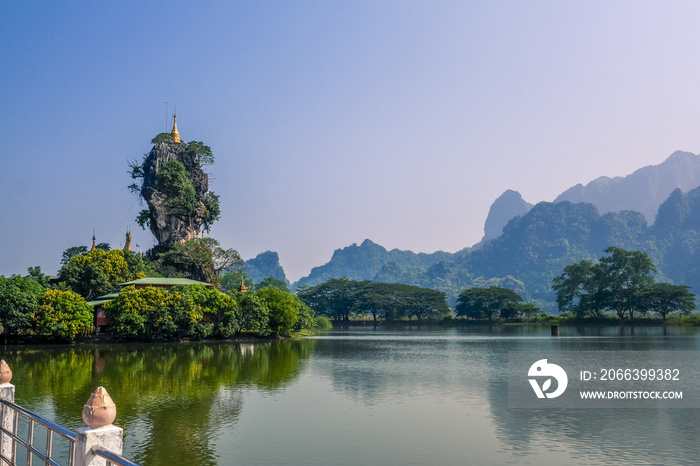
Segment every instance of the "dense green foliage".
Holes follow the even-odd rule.
[[[200,166],[211,165],[214,163],[214,157],[211,148],[200,141],[191,141],[187,143],[187,150],[192,152],[196,155],[195,160]]]
[[[217,316],[216,330],[219,335],[225,338],[233,336],[237,336],[244,330],[263,335],[267,334],[269,323],[269,310],[254,292],[243,293],[236,291],[232,291],[228,293],[230,294],[238,305],[231,309],[220,310]]]
[[[194,185],[187,170],[182,162],[175,160],[171,160],[162,164],[156,176],[156,186],[166,197],[166,206],[172,209],[184,218],[193,217],[197,215],[197,196]]]
[[[244,284],[249,291],[255,291],[255,282],[242,270],[232,270],[224,273],[219,280],[220,288],[222,291],[228,293],[240,291],[241,284]]]
[[[138,290],[131,286],[123,289],[118,297],[104,306],[110,327],[110,331],[114,334],[128,339],[143,339],[151,341],[160,341],[181,338],[192,338],[199,339],[209,336],[212,332],[212,326],[204,322],[204,314],[207,306],[212,305],[225,307],[235,305],[226,295],[212,297],[206,290],[194,289],[186,292],[170,291],[156,287],[148,287]]]
[[[72,257],[76,256],[81,255],[87,254],[88,250],[88,246],[76,246],[68,248],[64,251],[62,255],[61,264],[64,265],[68,263]]]
[[[643,289],[640,294],[641,308],[649,312],[654,312],[658,314],[665,320],[669,314],[677,311],[682,315],[688,315],[696,306],[695,299],[695,295],[691,294],[688,286],[665,283],[654,283]]]
[[[264,288],[255,293],[232,292],[228,294],[200,285],[187,286],[174,286],[169,291],[162,288],[148,287],[136,290],[133,286],[122,289],[118,297],[104,306],[109,324],[109,331],[123,338],[139,340],[160,341],[186,338],[199,339],[212,335],[224,338],[236,337],[245,331],[261,335],[283,336],[291,334],[293,330],[310,329],[315,327],[314,313],[295,296],[273,287]]]
[[[156,268],[161,275],[168,277],[184,277],[199,281],[210,283],[215,283],[216,279],[215,268],[212,252],[210,248],[205,244],[200,241],[195,239],[182,243],[175,244],[156,255],[154,261]]]
[[[689,291],[689,287],[664,283],[655,283],[653,275],[657,270],[647,254],[639,251],[629,251],[621,248],[611,247],[605,250],[606,256],[601,257],[598,262],[583,260],[565,267],[562,275],[555,277],[553,287],[556,293],[560,312],[570,312],[579,317],[591,317],[601,319],[608,312],[614,312],[620,320],[626,317],[633,319],[636,314],[658,313],[664,320],[667,315],[675,311],[687,313],[694,309],[694,296]]]
[[[271,286],[279,289],[285,292],[290,293],[289,284],[285,281],[277,279],[271,276],[270,276],[263,279],[255,286],[260,289]]]
[[[523,298],[513,291],[509,289],[494,286],[487,288],[471,288],[460,293],[455,311],[456,315],[473,319],[493,321],[495,317],[508,318],[516,317],[522,314],[528,314],[536,310],[530,305],[522,303]]]
[[[273,287],[267,287],[261,289],[256,292],[256,296],[268,310],[270,332],[276,336],[290,334],[295,324],[299,318],[299,312],[302,304],[297,297]]]
[[[87,299],[91,299],[119,290],[119,284],[134,280],[152,274],[152,271],[144,261],[143,257],[136,253],[119,250],[111,250],[106,252],[101,249],[96,249],[86,254],[73,256],[61,269],[58,275],[59,279],[63,284]]]
[[[450,315],[450,310],[446,302],[446,296],[444,292],[403,284],[377,283],[366,280],[359,282],[345,278],[340,279],[331,279],[321,284],[311,287],[301,287],[297,292],[298,296],[318,314],[327,316],[337,320],[349,320],[351,316],[356,317],[372,316],[375,321],[379,319],[390,320],[410,320],[415,317],[418,321],[426,319],[438,320]]]
[[[64,341],[73,341],[79,336],[89,336],[94,330],[93,320],[94,316],[92,307],[88,305],[84,298],[73,291],[47,290],[43,296],[37,311],[32,314],[34,333],[48,338]]]
[[[203,170],[204,166],[213,164],[214,158],[211,148],[200,141],[194,141],[187,143],[157,145],[140,161],[129,162],[132,179],[137,180],[129,189],[148,203],[148,209],[143,209],[137,216],[137,223],[143,228],[150,228],[160,243],[148,252],[158,273],[167,277],[185,277],[214,284],[221,271],[233,265],[242,265],[242,261],[235,250],[223,250],[215,240],[191,240],[203,231],[209,232],[212,226],[221,216],[219,196],[208,190],[208,176]],[[154,144],[171,140],[170,134],[163,133],[152,140]]]
[[[202,220],[202,226],[203,230],[209,233],[214,222],[219,220],[221,215],[219,200],[219,196],[212,192],[207,192],[203,200],[204,212],[204,217]]]
[[[330,320],[327,316],[321,315],[319,315],[314,318],[314,327],[312,328],[319,329],[328,329],[332,328],[332,324]]]
[[[7,278],[0,276],[0,320],[6,343],[10,337],[40,337],[45,340],[62,341],[73,341],[80,336],[85,336],[93,332],[93,311],[82,296],[68,290],[47,289],[41,282],[45,277],[37,266],[30,269],[39,279],[30,276],[24,277],[17,275]]]
[[[32,314],[36,312],[42,297],[46,289],[34,279],[14,275],[8,279],[0,275],[0,322],[3,326],[6,343],[9,335],[23,335],[30,329],[32,322]]]
[[[172,134],[168,132],[163,132],[165,133],[160,133],[154,137],[151,141],[151,144],[156,144],[160,142],[171,141],[172,141]]]
[[[362,285],[358,282],[344,277],[340,279],[330,279],[323,283],[312,287],[300,287],[297,291],[297,296],[318,314],[327,316],[336,320],[349,320],[350,316],[355,314],[355,297],[357,292]]]

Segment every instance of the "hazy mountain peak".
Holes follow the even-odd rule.
[[[660,164],[646,166],[635,171],[629,175],[612,178],[604,176],[598,178],[585,185],[579,184],[565,191],[556,198],[554,202],[568,201],[575,202],[588,202],[596,205],[601,213],[631,210],[641,212],[646,217],[648,222],[652,223],[660,205],[676,189],[687,191],[700,186],[700,156],[685,151],[676,151]]]
[[[520,193],[516,191],[508,189],[495,200],[491,206],[484,228],[484,237],[481,242],[496,238],[501,235],[503,228],[511,218],[527,213],[533,206],[533,205],[524,201]]]
[[[266,251],[259,254],[254,258],[250,259],[245,262],[245,269],[248,276],[256,282],[259,282],[265,278],[272,277],[287,282],[287,278],[283,269],[279,262],[279,257],[277,252],[270,251]]]

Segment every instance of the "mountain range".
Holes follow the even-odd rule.
[[[533,206],[524,201],[517,191],[507,191],[494,202],[485,225],[485,238],[474,247],[451,253],[440,251],[430,254],[387,249],[369,240],[336,250],[328,263],[313,269],[309,275],[294,283],[293,287],[322,283],[328,279],[346,276],[351,279],[413,284],[447,292],[452,306],[461,290],[473,286],[503,286],[511,289],[550,312],[556,311],[555,296],[551,288],[552,278],[561,273],[564,266],[582,259],[596,259],[601,257],[605,248],[612,246],[647,252],[658,267],[660,278],[691,286],[693,292],[700,293],[700,171],[700,156],[684,152],[675,152],[662,164],[643,168],[625,177],[609,178],[601,177],[586,185],[577,185],[565,191],[553,202],[541,202]]]
[[[649,224],[653,223],[659,206],[676,188],[686,192],[700,185],[700,156],[688,152],[676,151],[660,164],[643,167],[626,176],[613,178],[602,176],[585,185],[578,184],[568,189],[555,198],[555,203],[564,201],[590,203],[597,207],[600,213],[617,212],[625,210],[633,210],[643,214]],[[479,244],[498,237],[509,220],[530,210],[534,205],[525,202],[517,191],[506,190],[491,206],[484,228],[484,237]]]

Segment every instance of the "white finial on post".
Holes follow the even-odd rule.
[[[95,466],[101,466],[106,464],[106,460],[94,454],[93,448],[103,449],[121,455],[123,446],[123,429],[112,425],[112,423],[116,417],[116,405],[104,387],[99,386],[93,393],[83,408],[82,418],[88,427],[78,429],[76,433],[76,465]]]
[[[12,371],[8,364],[7,364],[5,360],[0,360],[0,385],[9,384],[12,378]]]
[[[104,427],[110,426],[116,417],[116,406],[112,399],[104,387],[100,386],[93,393],[83,408],[82,418],[86,425],[92,429],[96,429]]]

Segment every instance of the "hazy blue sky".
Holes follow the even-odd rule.
[[[334,249],[370,238],[383,246],[425,252],[459,250],[480,240],[490,203],[508,188],[520,191],[528,202],[551,200],[568,187],[602,176],[625,175],[645,165],[660,163],[675,150],[700,151],[700,1],[359,1],[255,1],[156,2],[32,1],[4,2],[0,23],[0,153],[3,161],[0,171],[0,274],[25,273],[28,266],[40,265],[48,274],[57,272],[62,251],[74,245],[89,245],[94,227],[98,240],[121,248],[129,225],[142,252],[153,244],[151,233],[140,230],[133,219],[141,208],[128,189],[127,161],[149,151],[151,138],[166,129],[166,99],[171,113],[176,105],[182,139],[203,141],[212,147],[217,162],[211,168],[211,189],[221,196],[222,216],[211,235],[249,259],[265,250],[277,251],[288,276],[294,280],[329,260]]]

